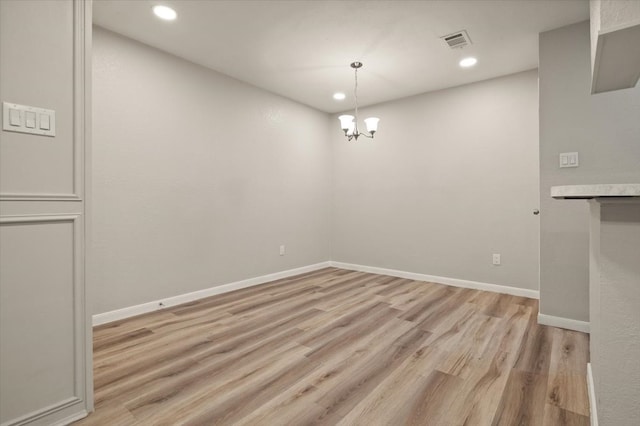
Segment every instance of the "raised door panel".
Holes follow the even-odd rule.
[[[82,281],[82,262],[81,215],[42,216],[4,217],[0,219],[0,345],[0,424],[20,424],[46,416],[66,418],[66,411],[73,411],[75,405],[84,405],[84,365],[81,361],[84,357],[84,340],[75,338],[84,331],[84,295]]]
[[[56,114],[56,136],[52,137],[5,131],[0,132],[0,199],[77,199],[81,192],[82,140],[79,127],[82,123],[81,116],[74,119],[74,108],[79,107],[76,95],[84,93],[77,84],[83,82],[82,78],[73,79],[82,68],[84,42],[81,37],[82,32],[74,15],[78,10],[71,0],[35,0],[31,1],[3,0],[0,4],[0,61],[2,68],[0,75],[0,94],[2,102],[12,103],[54,110]]]

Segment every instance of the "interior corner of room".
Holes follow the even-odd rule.
[[[509,52],[510,39],[487,29],[492,2],[415,2],[405,11],[393,11],[394,2],[346,1],[341,5],[355,16],[365,42],[336,23],[322,29],[316,20],[339,6],[330,2],[209,2],[82,0],[0,0],[0,96],[3,106],[0,152],[0,325],[2,349],[0,419],[2,426],[25,424],[69,424],[94,411],[92,328],[123,324],[139,315],[159,313],[239,290],[258,289],[301,276],[358,277],[394,277],[426,294],[445,292],[439,286],[508,295],[514,300],[536,299],[536,324],[589,334],[590,370],[578,372],[590,399],[590,413],[544,397],[557,413],[603,426],[637,425],[640,420],[639,393],[640,231],[640,119],[640,1],[567,0],[532,40]],[[337,119],[342,114],[355,114],[356,130],[358,117],[380,117],[379,130],[353,140]],[[215,12],[229,20],[217,19],[209,39],[190,37],[194,45],[186,48],[183,37],[203,22],[197,15]],[[260,12],[263,20],[241,35],[230,30],[234,18]],[[440,37],[464,29],[471,46],[451,50]],[[175,21],[161,22],[149,12],[155,3],[176,7]],[[505,3],[503,13],[541,10],[534,0]],[[419,31],[421,15],[442,16],[429,31]],[[470,53],[478,57],[476,68],[462,69],[457,62]],[[525,31],[523,23],[505,21],[505,31]],[[341,45],[329,29],[354,36]],[[197,58],[198,49],[210,49],[216,58]],[[242,49],[251,44],[256,57],[244,58]],[[356,425],[356,407],[342,421]],[[116,418],[133,425],[129,412]],[[460,8],[479,8],[475,18]],[[354,60],[362,60],[362,68],[349,67]],[[534,62],[523,59],[533,51]]]

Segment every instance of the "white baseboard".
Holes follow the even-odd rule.
[[[186,303],[196,300],[288,277],[329,267],[386,275],[421,281],[434,282],[457,287],[467,288],[539,299],[539,291],[494,284],[459,279],[429,275],[390,269],[330,261],[328,261],[293,269],[221,285],[197,291],[145,303],[120,309],[99,314],[93,315],[93,326],[96,326]],[[573,328],[561,325],[556,325],[565,328]]]
[[[486,283],[459,279],[437,276],[409,272],[390,269],[338,262],[331,261],[329,266],[345,269],[392,276],[420,281],[434,282],[457,287],[467,288],[525,297],[539,299],[539,292],[535,290]]]
[[[141,304],[99,314],[93,315],[92,320],[93,326],[100,325],[119,320],[159,310],[215,295],[261,284],[276,280],[325,268],[331,266],[329,261],[319,263],[297,268],[274,273],[239,281],[212,287],[205,289]]]
[[[591,363],[587,363],[587,377],[588,391],[590,406],[590,422],[591,426],[598,426],[597,405],[597,400],[595,394],[595,389],[593,375],[592,367]]]
[[[590,323],[588,322],[553,316],[539,313],[538,316],[538,322],[539,324],[557,327],[581,332],[588,333],[590,332]]]
[[[54,426],[65,426],[71,424],[88,416],[89,413],[85,410],[84,410],[80,412],[72,415],[56,423],[54,423]]]

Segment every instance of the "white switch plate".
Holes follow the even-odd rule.
[[[501,264],[501,255],[499,254],[493,254],[493,265],[497,265],[496,266]]]
[[[55,111],[51,110],[12,103],[3,102],[3,130],[7,131],[32,134],[46,136],[55,137]]]
[[[279,252],[280,256],[286,255],[285,254],[285,245],[280,245]]]
[[[578,156],[578,152],[569,152],[565,153],[559,153],[559,167],[561,168],[578,167],[579,165]]]

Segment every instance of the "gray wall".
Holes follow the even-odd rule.
[[[591,84],[589,22],[584,22],[540,34],[540,49],[539,73],[540,83],[540,203],[541,208],[540,251],[540,313],[582,321],[589,321],[589,261],[588,246],[589,242],[588,207],[584,201],[554,200],[550,198],[550,186],[561,185],[603,183],[631,183],[640,181],[640,87],[590,96]],[[558,153],[579,151],[579,167],[559,169]]]
[[[331,126],[334,147],[333,240],[333,260],[344,262],[536,290],[538,286],[538,217],[531,213],[538,205],[538,138],[537,71],[533,70],[482,82],[403,99],[361,110],[361,119],[371,115],[381,117],[379,132],[373,140],[365,139],[349,143],[344,140],[335,116]],[[502,266],[492,266],[492,253],[502,254]]]
[[[94,265],[93,277],[94,313],[100,313],[244,279],[330,260],[329,204],[330,188],[330,152],[327,115],[97,27],[94,36],[94,216],[93,229]],[[280,244],[286,245],[286,256],[279,256]]]

